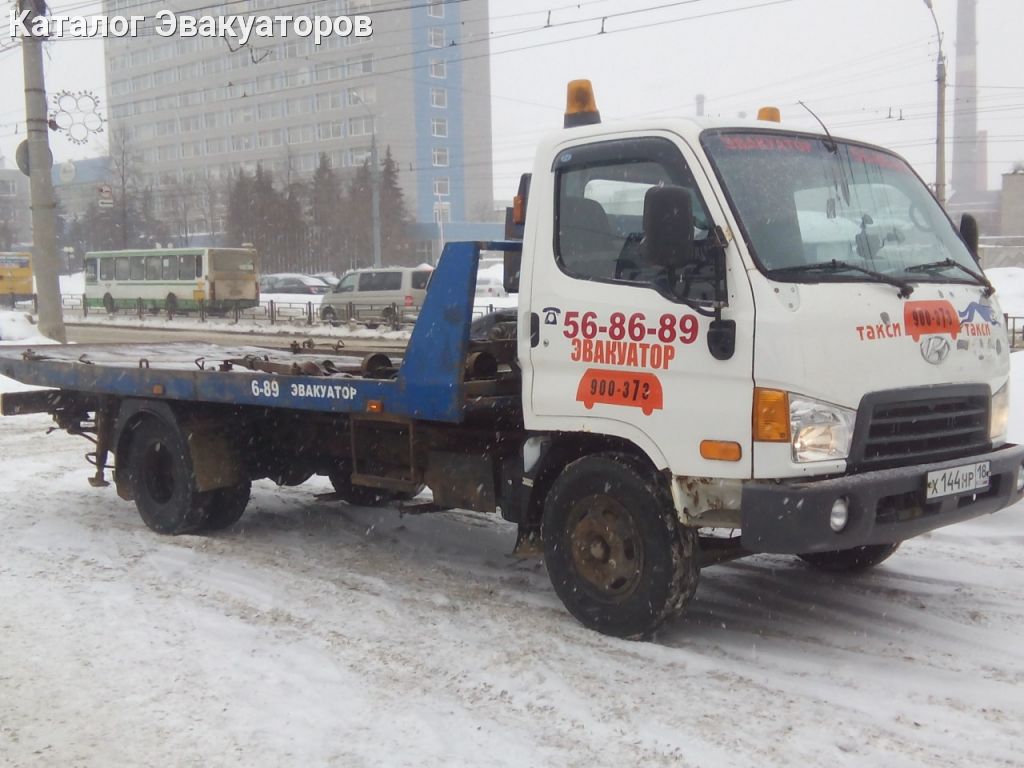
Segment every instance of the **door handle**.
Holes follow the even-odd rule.
[[[535,347],[538,346],[540,340],[539,327],[540,327],[539,316],[537,313],[530,313],[530,339],[531,347]]]

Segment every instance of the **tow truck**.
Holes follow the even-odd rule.
[[[791,554],[826,572],[854,572],[878,565],[908,538],[1015,504],[1024,492],[1024,448],[1007,443],[1009,354],[1004,318],[977,261],[977,225],[969,215],[956,228],[910,165],[884,148],[783,125],[769,108],[752,121],[717,123],[681,118],[603,124],[588,81],[569,83],[565,127],[540,143],[531,175],[523,176],[503,242],[447,244],[403,357],[346,357],[344,350],[233,348],[198,343],[3,348],[0,374],[47,389],[3,395],[3,414],[48,412],[62,429],[94,439],[94,486],[105,486],[108,468],[118,495],[134,502],[144,523],[161,535],[225,529],[242,517],[256,478],[294,486],[316,473],[328,476],[339,499],[354,504],[394,503],[498,513],[518,526],[517,551],[541,550],[554,590],[572,615],[590,629],[627,638],[646,637],[688,605],[705,565],[756,553]],[[504,252],[506,290],[518,293],[518,310],[492,318],[476,333],[472,313],[477,265],[482,250]],[[433,500],[414,499],[426,485]]]

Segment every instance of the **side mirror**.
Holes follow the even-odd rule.
[[[980,265],[979,244],[979,229],[977,221],[970,213],[964,213],[961,218],[959,230],[961,237],[975,261]]]
[[[685,188],[674,186],[651,187],[645,194],[643,218],[645,255],[651,263],[672,268],[680,268],[694,260],[694,219],[692,198]]]

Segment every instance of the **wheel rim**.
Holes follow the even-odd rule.
[[[174,477],[173,461],[170,450],[161,442],[156,442],[151,445],[146,454],[143,464],[144,476],[143,480],[149,496],[156,502],[160,504],[166,504],[172,498],[175,484]]]
[[[606,601],[619,601],[629,596],[639,584],[643,565],[643,543],[633,517],[625,507],[612,497],[602,494],[596,494],[581,499],[572,506],[569,519],[569,537],[572,562],[577,572],[594,595]]]

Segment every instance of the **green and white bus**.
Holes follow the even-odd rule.
[[[259,302],[258,259],[256,250],[244,248],[182,248],[130,251],[88,252],[84,257],[85,275],[85,300],[88,307],[103,308],[110,314],[120,309],[134,310],[141,299],[143,307],[152,311],[168,310],[172,312],[196,310],[203,301],[206,309],[215,312],[257,306]]]

